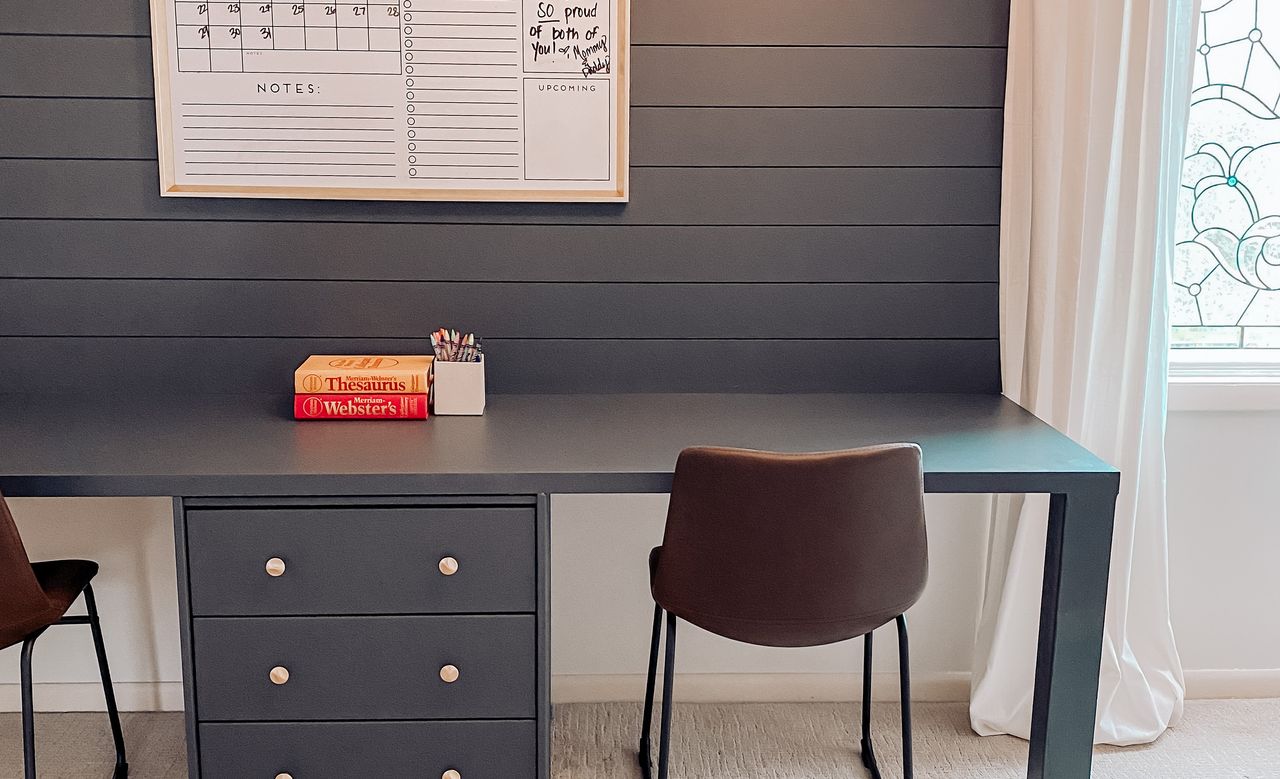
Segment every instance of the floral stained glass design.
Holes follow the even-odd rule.
[[[1280,70],[1280,0],[1202,0],[1188,138],[1182,172],[1170,308],[1174,348],[1280,348]]]

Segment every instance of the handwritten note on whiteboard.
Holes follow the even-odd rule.
[[[205,0],[151,0],[162,195],[176,196],[320,198],[405,200],[622,201],[627,199],[628,83],[627,60],[628,0],[365,0],[243,3]]]

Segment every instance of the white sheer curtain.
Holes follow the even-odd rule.
[[[1006,102],[1001,258],[1001,340],[1005,393],[1121,469],[1095,742],[1127,745],[1154,740],[1181,715],[1184,687],[1169,616],[1165,503],[1164,433],[1168,335],[1167,274],[1172,255],[1179,171],[1189,95],[1197,0],[1013,0]],[[975,732],[1028,737],[1048,499],[997,498],[992,524],[970,711]]]

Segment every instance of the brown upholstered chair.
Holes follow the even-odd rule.
[[[32,651],[36,640],[49,626],[64,624],[89,624],[94,641],[116,753],[116,761],[112,779],[127,777],[128,770],[122,733],[95,602],[90,582],[99,569],[97,563],[85,560],[60,560],[31,563],[4,499],[0,494],[0,587],[0,650],[21,642],[21,682],[25,779],[35,779],[34,722],[31,665]],[[87,609],[87,616],[66,616],[66,612],[83,592]]]
[[[651,776],[650,733],[663,612],[667,624],[658,768],[659,779],[668,778],[669,742],[677,617],[724,637],[764,646],[816,646],[864,636],[861,760],[875,778],[880,776],[870,740],[872,630],[896,620],[898,630],[905,777],[912,777],[908,648],[904,612],[919,599],[927,579],[927,553],[923,507],[921,452],[915,444],[892,444],[833,453],[785,454],[738,449],[700,447],[683,450],[676,465],[663,543],[650,554],[651,586],[655,609],[639,760],[645,779]]]

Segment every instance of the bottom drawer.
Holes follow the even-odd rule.
[[[381,779],[437,779],[452,770],[462,779],[533,779],[537,775],[536,723],[530,720],[487,721],[303,723],[206,723],[199,726],[201,779],[271,779],[283,773],[295,779],[367,779],[372,776]]]

